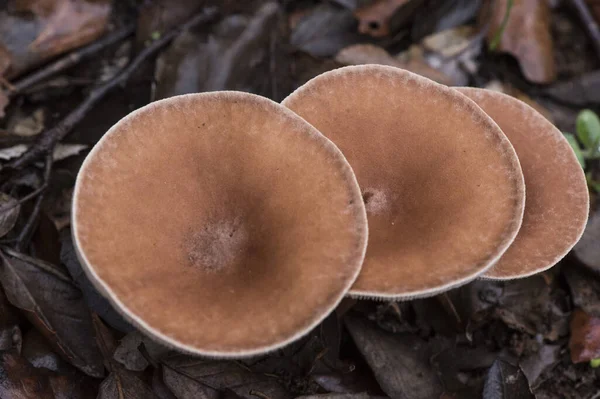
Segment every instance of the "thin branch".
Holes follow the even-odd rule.
[[[39,214],[41,210],[42,203],[45,196],[45,191],[42,191],[37,198],[33,209],[25,225],[20,233],[16,244],[15,245],[15,250],[21,252],[28,246],[36,226]],[[46,156],[44,175],[42,187],[47,187],[49,183],[53,164],[53,153],[49,152]]]
[[[586,30],[589,35],[598,58],[600,59],[600,29],[598,25],[584,0],[569,0],[572,5],[576,10],[585,27]]]
[[[30,193],[23,197],[19,199],[13,203],[9,205],[4,207],[0,207],[0,215],[13,209],[27,201],[35,197],[45,190],[47,187],[47,182],[44,182],[42,185]]]
[[[85,59],[122,40],[133,34],[135,27],[131,25],[106,36],[99,40],[89,45],[78,50],[74,51],[26,77],[13,83],[11,91],[9,91],[9,95],[14,95],[23,92],[38,83],[57,73],[65,70]]]
[[[72,111],[54,127],[41,133],[38,140],[20,157],[9,163],[4,167],[7,169],[20,169],[30,164],[43,154],[53,149],[57,142],[63,139],[84,117],[91,109],[111,91],[120,86],[124,85],[133,73],[144,62],[164,47],[181,32],[197,25],[203,23],[213,20],[217,14],[215,8],[210,8],[203,11],[181,26],[168,32],[150,44],[139,53],[116,77],[92,90],[84,101],[76,108]]]

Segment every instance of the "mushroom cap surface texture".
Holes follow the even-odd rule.
[[[362,271],[350,291],[351,296],[381,298],[406,299],[433,295],[468,282],[485,272],[509,246],[518,232],[524,210],[524,182],[518,159],[508,140],[497,125],[473,102],[458,92],[420,76],[398,68],[376,65],[365,65],[341,68],[318,76],[296,90],[283,103],[314,126],[337,145],[345,155],[357,176],[366,206],[369,223],[369,243]]]
[[[218,357],[248,356],[275,349],[303,335],[326,317],[341,300],[357,276],[366,252],[367,220],[358,183],[344,156],[328,139],[288,109],[263,97],[237,92],[217,92],[173,97],[158,101],[129,114],[110,129],[88,155],[78,175],[73,202],[73,235],[83,267],[92,281],[133,324],[156,339],[183,351]]]
[[[489,90],[465,87],[456,89],[474,100],[499,125],[514,147],[521,164],[526,186],[526,204],[522,226],[514,242],[493,268],[488,271],[483,277],[491,279],[511,279],[525,277],[546,270],[554,265],[569,252],[582,235],[588,218],[589,208],[589,194],[584,173],[572,149],[564,136],[555,126],[536,110],[520,100],[505,94]]]

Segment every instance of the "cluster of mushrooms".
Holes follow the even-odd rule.
[[[82,265],[92,282],[132,324],[151,336],[179,350],[216,357],[252,356],[276,349],[304,335],[326,317],[345,296],[397,300],[431,296],[478,278],[515,279],[543,271],[559,261],[579,239],[587,222],[589,199],[585,176],[571,148],[559,130],[531,107],[507,95],[476,88],[449,88],[409,72],[388,66],[369,65],[340,68],[312,79],[280,103],[242,92],[215,92],[178,96],[152,103],[129,114],[110,129],[88,155],[78,175],[73,204],[73,236]]]

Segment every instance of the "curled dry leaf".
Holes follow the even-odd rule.
[[[46,336],[57,351],[76,367],[87,374],[94,377],[101,377],[104,373],[101,355],[94,339],[94,333],[89,312],[83,300],[81,292],[73,285],[67,273],[53,265],[15,252],[6,250],[0,253],[1,260],[0,269],[0,281],[6,293],[8,300],[15,306],[23,310],[33,324]]]
[[[595,317],[590,315],[583,310],[578,308],[573,313],[571,323],[571,334],[569,342],[569,346],[571,357],[573,363],[587,362],[600,357],[600,317]]]
[[[488,372],[485,381],[483,393],[483,399],[535,399],[530,390],[526,376],[520,368],[498,359],[494,363]]]
[[[88,43],[99,37],[105,30],[111,10],[111,0],[15,0],[10,11],[0,12],[0,47],[4,47],[9,56],[10,63],[5,74],[7,78],[13,77],[35,66],[52,57]]]
[[[13,228],[18,218],[20,211],[20,205],[16,199],[4,193],[0,193],[0,237],[2,237],[9,233]]]
[[[375,1],[357,9],[354,14],[359,21],[359,32],[363,34],[367,34],[373,37],[383,37],[389,35],[399,25],[410,17],[423,2],[420,0],[375,0]]]
[[[524,75],[530,81],[543,84],[553,82],[557,76],[554,55],[554,47],[550,29],[551,15],[549,6],[547,1],[537,0],[514,0],[514,4],[510,12],[508,20],[497,48],[498,51],[510,53],[518,60]],[[491,9],[484,7],[483,14],[485,19],[488,11],[491,11],[491,21],[488,33],[488,43],[492,43],[501,29],[508,5],[509,0],[498,0],[491,3]]]

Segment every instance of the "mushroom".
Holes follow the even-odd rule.
[[[173,97],[150,104],[130,114],[113,126],[90,152],[78,174],[73,201],[73,235],[82,266],[93,283],[131,323],[155,339],[183,351],[217,357],[249,356],[276,349],[310,331],[338,304],[358,275],[366,250],[367,222],[358,182],[342,153],[313,127],[281,105],[256,95],[233,92],[214,92]]]
[[[528,276],[546,270],[554,265],[569,252],[582,235],[588,218],[589,206],[589,196],[585,175],[573,151],[562,133],[549,121],[537,111],[525,103],[511,96],[490,90],[463,87],[456,89],[471,98],[499,125],[514,147],[521,164],[526,186],[526,201],[523,223],[515,241],[492,269],[482,277],[492,279],[513,279]]]
[[[340,68],[320,75],[299,88],[284,100],[283,104],[312,124],[339,147],[356,173],[366,207],[369,221],[369,244],[362,271],[350,292],[350,296],[395,299],[407,299],[433,295],[468,282],[488,270],[514,240],[520,226],[524,207],[524,182],[518,159],[510,143],[496,124],[473,102],[456,91],[404,70],[380,65],[365,65]]]

